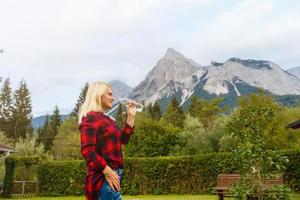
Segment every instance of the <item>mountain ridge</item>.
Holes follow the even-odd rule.
[[[192,95],[193,97],[196,90],[200,93],[215,96],[223,96],[230,93],[235,93],[235,96],[247,95],[247,91],[254,91],[254,88],[258,89],[263,88],[271,94],[279,96],[288,95],[300,95],[300,80],[294,75],[280,68],[280,66],[270,61],[250,59],[243,59],[235,57],[227,59],[224,63],[213,61],[207,66],[202,66],[191,59],[186,57],[182,54],[171,48],[169,48],[165,54],[156,64],[146,76],[132,91],[129,96],[131,98],[146,104],[153,103],[158,100],[166,101],[171,96],[176,96],[182,106]]]

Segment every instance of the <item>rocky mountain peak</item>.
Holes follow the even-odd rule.
[[[120,97],[127,97],[132,90],[132,88],[128,86],[128,85],[121,81],[117,80],[114,80],[109,82],[113,89],[114,97],[117,101]]]
[[[237,63],[242,65],[246,67],[248,67],[254,69],[265,69],[272,70],[272,63],[271,63],[268,61],[261,60],[247,59],[248,60],[241,59],[237,57],[231,57],[233,58],[229,58],[225,63]]]
[[[164,59],[176,59],[185,58],[182,54],[172,48],[168,48],[166,53],[164,57]]]
[[[296,67],[294,67],[287,70],[287,72],[288,72],[293,75],[294,75],[300,79],[300,66]]]

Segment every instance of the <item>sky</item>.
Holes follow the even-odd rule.
[[[268,60],[277,64],[285,70],[293,67],[300,66],[300,1],[296,0],[0,0],[0,77],[5,78],[9,77],[13,90],[17,88],[21,80],[25,80],[31,93],[33,116],[37,116],[51,113],[57,104],[62,114],[70,112],[74,106],[81,90],[86,82],[120,80],[132,87],[136,86],[144,79],[147,74],[164,55],[168,48],[172,48],[201,65],[208,65],[211,61],[224,62],[231,57],[238,57],[244,59]]]

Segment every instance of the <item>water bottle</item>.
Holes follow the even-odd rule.
[[[141,112],[143,110],[143,106],[142,104],[128,98],[124,97],[120,98],[119,97],[119,101],[121,104],[126,106],[128,103],[133,103],[135,106],[135,111],[137,112]]]

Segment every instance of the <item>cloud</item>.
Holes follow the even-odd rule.
[[[244,0],[240,1],[232,0],[221,1],[211,0],[116,0],[92,0],[88,1],[78,0],[31,0],[23,1],[11,0],[1,2],[0,13],[0,49],[5,50],[0,55],[0,77],[11,76],[16,83],[22,79],[26,80],[31,90],[34,108],[34,113],[40,113],[46,110],[52,110],[56,103],[61,109],[72,108],[81,89],[85,82],[90,82],[95,80],[108,81],[115,79],[122,80],[133,87],[139,83],[163,55],[168,47],[172,47],[188,57],[203,65],[207,65],[212,60],[223,62],[230,57],[235,56],[245,58],[267,59],[275,62],[284,67],[299,65],[299,49],[300,17],[298,13],[300,6],[299,1]]]

